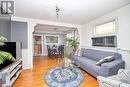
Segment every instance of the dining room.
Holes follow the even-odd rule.
[[[66,39],[69,38],[77,38],[78,36],[78,32],[76,28],[61,26],[48,25],[42,24],[37,24],[34,29],[33,36],[33,55],[35,59],[35,56],[43,56],[56,57],[61,56],[59,57],[63,56],[64,49],[65,50],[71,51],[70,50],[70,49],[67,45]]]

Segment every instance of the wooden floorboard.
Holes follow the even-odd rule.
[[[42,57],[34,57],[34,65],[33,69],[29,69],[23,70],[21,74],[17,80],[15,82],[13,86],[14,87],[50,87],[45,83],[44,78],[44,77],[47,72],[48,71],[53,68],[57,66],[59,66],[57,60],[58,62],[58,58],[54,58]],[[97,80],[86,72],[82,70],[80,71],[82,71],[84,75],[84,79],[82,83],[81,83],[79,87],[98,87],[98,85]]]

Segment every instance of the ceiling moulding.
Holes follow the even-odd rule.
[[[60,22],[54,21],[42,20],[29,18],[20,17],[12,16],[11,19],[13,21],[17,21],[26,22],[30,22],[38,24],[45,24],[49,25],[62,26],[70,27],[77,28],[81,28],[81,25],[73,24]]]

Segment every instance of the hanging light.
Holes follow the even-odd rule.
[[[59,18],[59,13],[60,9],[56,3],[56,16],[58,20]]]

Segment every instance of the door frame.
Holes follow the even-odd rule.
[[[33,34],[33,50],[34,48],[34,36],[40,36],[41,38],[41,40],[42,52],[41,56],[43,56],[43,47],[44,43],[43,39],[44,41],[43,35],[39,34]],[[34,49],[33,51],[33,57],[34,55]]]

